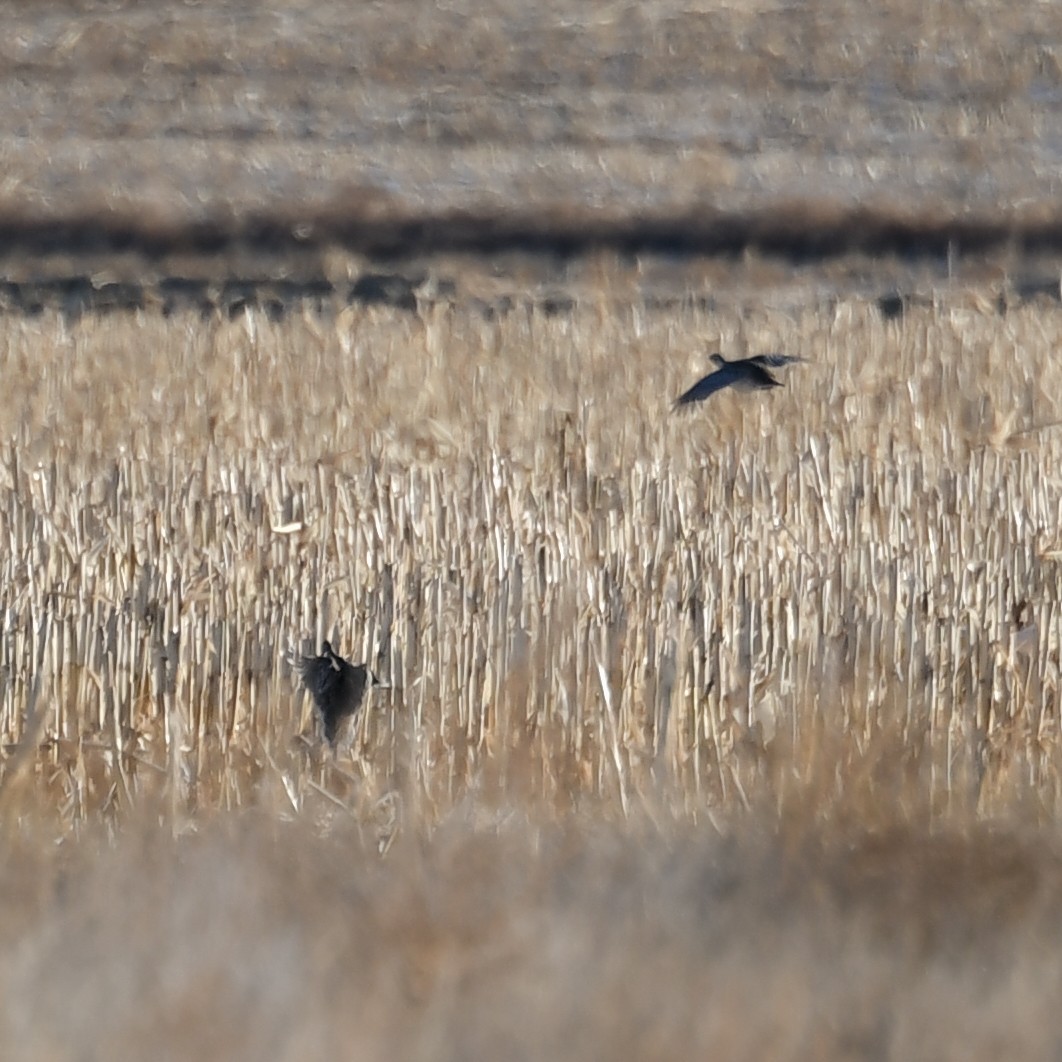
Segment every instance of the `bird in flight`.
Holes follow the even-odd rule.
[[[356,716],[361,707],[368,686],[383,686],[365,664],[353,665],[336,653],[329,642],[324,641],[321,655],[299,657],[295,662],[295,666],[313,700],[327,742],[335,749],[338,733],[347,720]]]
[[[769,370],[804,361],[801,357],[775,353],[758,355],[730,362],[717,352],[709,356],[718,368],[698,381],[674,401],[672,409],[676,410],[683,406],[702,401],[718,391],[731,386],[741,390],[761,390],[784,386]]]

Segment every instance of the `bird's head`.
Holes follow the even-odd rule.
[[[334,671],[340,671],[344,662],[340,656],[336,654],[329,641],[324,641],[322,648],[322,658],[326,659]]]

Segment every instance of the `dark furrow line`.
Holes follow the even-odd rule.
[[[180,223],[117,214],[67,217],[0,216],[0,258],[17,255],[138,253],[149,259],[184,253],[216,255],[242,249],[283,254],[336,246],[380,258],[452,252],[486,255],[519,252],[574,256],[601,251],[699,256],[728,256],[757,252],[804,264],[859,252],[870,256],[935,257],[942,255],[982,255],[1005,246],[1022,253],[1062,252],[1062,215],[1023,219],[996,217],[901,216],[870,210],[830,211],[795,205],[745,214],[705,211],[654,217],[607,217],[563,211],[537,214],[452,212],[438,215],[367,217],[354,210],[293,211]]]

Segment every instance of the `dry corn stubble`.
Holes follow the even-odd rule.
[[[520,312],[490,323],[454,308],[409,317],[368,310],[275,323],[254,312],[228,323],[155,318],[5,321],[0,356],[10,401],[0,415],[6,446],[0,533],[6,538],[0,727],[9,748],[23,738],[28,691],[39,680],[43,735],[34,769],[22,778],[66,827],[161,793],[181,815],[264,802],[290,811],[357,804],[386,823],[435,818],[471,786],[571,805],[587,794],[614,797],[622,811],[661,799],[692,812],[784,803],[809,787],[830,803],[862,790],[870,807],[885,794],[926,809],[992,812],[1031,795],[1046,813],[1057,807],[1059,435],[1053,351],[1060,317],[1031,308],[997,318],[955,300],[888,323],[859,301],[792,314],[619,311],[603,300],[560,318]],[[311,723],[285,656],[331,633],[347,655],[375,663],[396,686],[367,712],[351,759],[323,765],[291,740]],[[712,349],[798,352],[810,358],[772,395],[722,394],[682,415],[669,414],[669,400],[704,370]]]
[[[86,1042],[113,1057],[500,1057],[525,1049],[554,1057],[852,1057],[999,1057],[1039,1057],[1056,1041],[1058,846],[1048,830],[999,832],[970,821],[1018,812],[1042,822],[1057,812],[1059,434],[1055,407],[1059,314],[1031,308],[997,318],[956,300],[883,324],[874,306],[668,315],[601,303],[555,319],[517,312],[489,324],[459,309],[412,317],[361,311],[275,323],[256,313],[222,325],[194,317],[3,321],[0,362],[10,401],[0,408],[0,459],[2,812],[0,1034],[5,1058],[82,1057]],[[395,681],[362,717],[353,750],[332,760],[294,737],[312,721],[285,656],[327,638]],[[806,354],[773,394],[722,393],[683,416],[669,413],[671,399],[708,368],[708,352]]]

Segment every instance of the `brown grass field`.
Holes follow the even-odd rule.
[[[559,317],[515,313],[492,323],[459,309],[352,311],[275,323],[254,312],[232,321],[156,317],[8,320],[0,336],[5,383],[0,528],[4,541],[0,727],[8,753],[0,786],[7,944],[0,1031],[21,1057],[72,1057],[86,1036],[107,1055],[459,1057],[556,1056],[688,1057],[690,1049],[733,1057],[1043,1057],[1061,1034],[1053,1004],[1060,975],[1052,897],[1061,879],[1058,632],[1062,439],[1058,425],[1060,311],[1032,305],[1000,317],[988,299],[914,309],[896,323],[856,300],[793,314],[616,311],[612,300]],[[350,751],[323,755],[286,657],[326,636],[394,681],[364,715]],[[771,395],[725,393],[683,415],[668,408],[713,350],[795,350],[811,359]]]
[[[578,5],[122,4],[7,4],[0,50],[0,281],[116,283],[353,278],[369,267],[427,275],[416,311],[342,304],[205,314],[190,308],[0,314],[0,946],[0,1059],[48,1059],[1045,1059],[1062,1053],[1062,829],[1062,366],[1056,112],[1062,93],[1062,16],[1049,4],[670,3]],[[372,695],[347,748],[324,750],[290,659],[327,639],[391,683]],[[707,370],[713,352],[801,354],[776,392],[716,394],[706,405],[672,414],[671,400]],[[679,227],[704,214],[744,234],[721,256],[709,223],[700,250],[654,244],[648,223]],[[899,220],[908,235],[877,253],[859,232]],[[889,320],[875,297],[892,289],[913,297]]]

